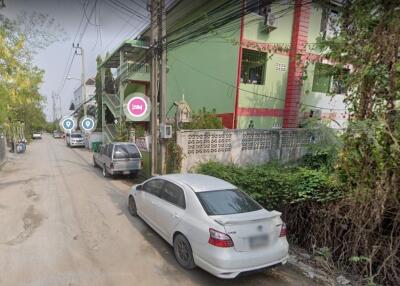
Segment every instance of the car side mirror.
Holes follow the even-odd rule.
[[[138,185],[136,188],[136,190],[141,191],[143,190],[143,185]]]

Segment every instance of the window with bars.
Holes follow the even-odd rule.
[[[329,93],[336,94],[342,94],[346,92],[345,83],[345,79],[349,73],[349,69],[339,69],[327,64],[320,63],[316,63],[314,73],[314,77],[312,89],[313,92]]]
[[[241,76],[241,82],[244,83],[263,85],[265,82],[265,73],[267,58],[267,54],[263,52],[253,51],[254,50],[243,49],[242,57]]]

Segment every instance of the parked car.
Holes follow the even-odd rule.
[[[78,132],[74,132],[70,133],[68,132],[66,135],[66,140],[67,146],[72,147],[85,147],[85,140],[82,134]]]
[[[191,269],[197,266],[220,278],[234,278],[241,273],[257,270],[286,263],[288,258],[288,243],[286,237],[286,224],[282,221],[280,212],[266,210],[246,194],[230,183],[210,176],[195,174],[176,174],[154,177],[141,184],[133,186],[129,194],[128,207],[131,215],[140,217],[146,222],[172,246],[177,262],[186,269]]]
[[[42,132],[38,131],[34,131],[32,135],[32,139],[42,139]]]
[[[53,138],[62,138],[62,132],[57,130],[54,130],[53,133]]]
[[[132,143],[116,142],[100,146],[99,152],[93,154],[93,163],[95,167],[97,166],[102,168],[102,172],[104,177],[112,176],[118,174],[127,175],[131,175],[136,176],[142,168],[142,157],[141,153],[135,144]]]

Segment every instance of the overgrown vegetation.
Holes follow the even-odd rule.
[[[207,109],[203,107],[203,109],[196,112],[192,114],[192,118],[191,122],[185,123],[183,124],[182,129],[192,129],[190,130],[199,129],[222,129],[223,127],[222,123],[221,118],[218,117],[215,110],[211,111],[212,112],[205,110]]]
[[[305,202],[324,203],[334,201],[343,195],[339,182],[325,170],[315,170],[303,166],[297,167],[290,167],[279,165],[274,163],[260,166],[239,167],[234,165],[225,165],[215,162],[207,162],[198,167],[197,172],[217,177],[230,182],[237,186],[250,195],[268,209],[277,209],[283,211],[286,206]]]
[[[347,91],[345,99],[351,113],[349,126],[343,137],[343,149],[339,156],[337,172],[346,188],[347,196],[324,211],[325,222],[316,222],[314,242],[318,245],[325,245],[330,248],[336,261],[362,274],[367,282],[371,284],[377,282],[387,285],[400,285],[400,147],[399,110],[395,103],[400,99],[400,1],[365,0],[346,1],[340,18],[338,30],[334,38],[320,40],[320,48],[325,51],[325,57],[335,64],[336,70],[342,70],[346,66],[351,68],[351,73],[342,75]],[[365,257],[368,259],[352,259],[352,257]]]
[[[176,143],[176,138],[174,138],[167,141],[166,157],[167,157],[166,165],[166,169],[167,173],[180,173],[182,165],[183,156],[183,152],[181,147]]]

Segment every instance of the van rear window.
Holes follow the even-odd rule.
[[[124,144],[120,145],[116,145],[114,149],[114,158],[117,159],[125,159],[140,158],[140,153],[136,146],[132,144]]]

